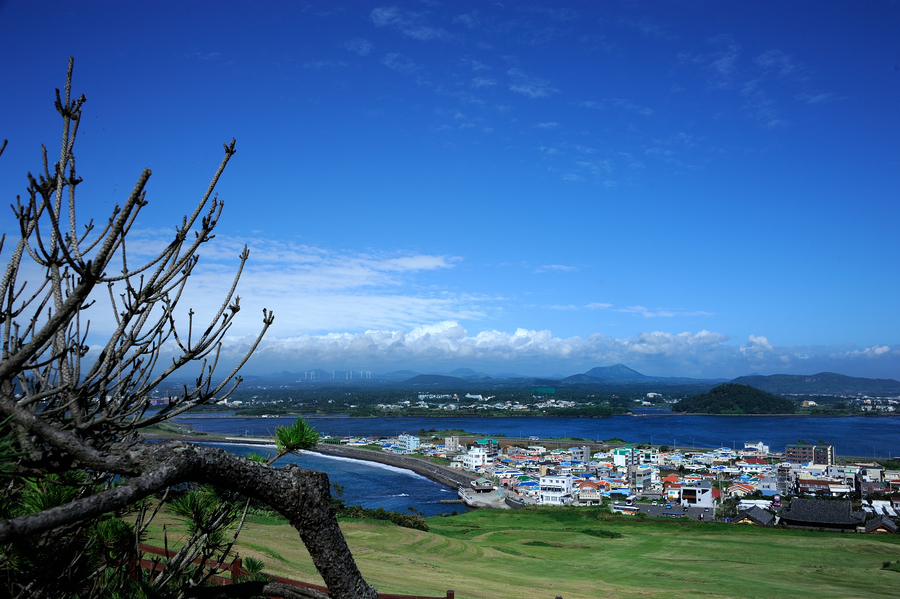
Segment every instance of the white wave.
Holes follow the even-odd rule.
[[[204,445],[227,446],[238,446],[253,449],[273,449],[277,450],[277,445],[273,444],[244,443],[234,440],[227,440],[220,442],[192,441],[194,443]]]
[[[302,454],[309,453],[327,459],[341,461],[346,461],[366,465],[375,468],[379,468],[417,478],[431,481],[426,477],[407,469],[371,461],[357,459],[330,455],[303,450],[297,452]]]

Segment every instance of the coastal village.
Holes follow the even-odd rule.
[[[391,439],[329,439],[325,442],[350,447],[379,446],[383,452],[408,457],[437,458],[454,469],[471,475],[458,488],[460,499],[472,507],[517,508],[529,505],[562,506],[609,506],[612,512],[642,518],[647,516],[722,521],[761,526],[777,526],[864,533],[897,533],[900,510],[900,470],[888,470],[875,462],[836,463],[834,446],[826,443],[800,443],[786,446],[783,453],[774,453],[762,442],[745,442],[743,449],[721,448],[705,451],[687,451],[665,446],[627,445],[599,448],[586,445],[563,447],[557,442],[530,438],[527,443],[506,439],[448,436],[443,443],[424,442],[417,436],[405,433]]]

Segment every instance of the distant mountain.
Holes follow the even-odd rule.
[[[383,380],[398,381],[403,381],[419,375],[420,373],[414,371],[408,370],[398,370],[378,375],[378,378]]]
[[[462,385],[470,385],[471,381],[458,377],[439,375],[426,375],[422,374],[403,381],[404,385],[421,387],[425,386],[436,387],[440,386],[451,387]]]
[[[561,379],[560,383],[565,383],[577,385],[603,385],[608,386],[618,384],[629,385],[645,385],[658,383],[668,385],[708,386],[710,388],[717,384],[728,382],[728,379],[698,379],[682,377],[661,377],[647,376],[621,364],[611,366],[594,368],[585,373],[573,375]]]
[[[459,368],[446,374],[446,376],[462,378],[467,380],[480,379],[492,379],[491,375],[481,372],[476,372],[475,370],[468,368]]]
[[[628,367],[621,364],[617,364],[613,366],[603,367],[596,367],[583,374],[591,378],[615,381],[641,381],[648,380],[652,378],[644,375]]]
[[[748,385],[767,392],[781,394],[866,395],[900,395],[900,382],[892,379],[874,379],[854,377],[828,372],[813,375],[792,375],[782,374],[765,376],[755,375],[739,377],[730,382],[738,384]]]
[[[446,374],[446,376],[454,376],[462,378],[469,376],[477,376],[477,372],[470,368],[458,368]]]
[[[707,393],[684,399],[673,405],[672,412],[680,412],[714,414],[786,414],[795,412],[795,404],[789,400],[758,389],[748,385],[726,383],[712,389]]]

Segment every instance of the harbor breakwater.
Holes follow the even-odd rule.
[[[331,444],[319,444],[313,451],[327,455],[380,463],[412,471],[433,481],[451,488],[455,490],[459,486],[468,487],[470,482],[477,478],[467,473],[438,465],[422,459],[397,454],[385,453]]]
[[[325,455],[383,464],[412,471],[432,481],[455,490],[460,486],[469,487],[469,483],[477,478],[471,474],[432,463],[426,460],[393,453],[385,453],[331,444],[320,443],[313,449],[307,450]],[[211,435],[191,435],[147,434],[146,439],[176,440],[194,443],[201,443],[247,445],[274,445],[274,439],[259,437],[242,437]]]

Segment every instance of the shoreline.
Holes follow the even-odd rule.
[[[464,472],[436,464],[423,459],[397,454],[381,453],[338,445],[319,443],[316,447],[307,451],[333,456],[383,464],[409,470],[455,491],[460,486],[465,487],[477,477]],[[275,445],[274,439],[229,437],[208,435],[148,434],[144,438],[151,440],[173,440],[189,442],[231,444],[238,445]]]

